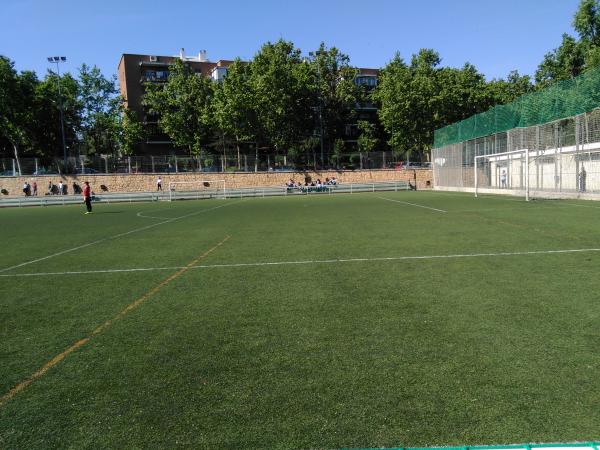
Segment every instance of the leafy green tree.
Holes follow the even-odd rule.
[[[386,131],[390,137],[388,142],[396,151],[400,150],[409,155],[413,153],[422,159],[425,152],[429,149],[433,142],[433,132],[445,118],[440,108],[440,99],[445,98],[440,93],[440,89],[449,87],[440,86],[437,66],[441,63],[439,56],[434,50],[422,49],[419,53],[413,56],[410,65],[406,64],[398,53],[393,59],[380,73],[379,84],[372,97],[379,103],[379,117]]]
[[[290,42],[280,40],[275,43],[266,43],[256,55],[251,63],[250,80],[257,117],[260,128],[260,137],[266,141],[267,146],[274,148],[278,151],[285,151],[290,147],[308,136],[312,127],[311,119],[314,94],[311,83],[313,79],[310,66],[302,63],[301,52]]]
[[[334,143],[333,150],[333,158],[336,168],[340,168],[339,167],[340,162],[345,150],[345,143],[343,139],[339,138],[337,138]]]
[[[359,135],[357,142],[357,146],[360,153],[360,168],[363,169],[363,154],[373,151],[378,141],[375,135],[375,126],[371,123],[367,121],[363,120],[359,120],[357,124],[358,125]]]
[[[418,54],[412,56],[410,64],[406,64],[398,53],[380,73],[379,84],[373,95],[379,106],[378,116],[389,138],[388,143],[396,154],[403,152],[410,158],[413,154],[422,161],[433,144],[434,130],[463,119],[487,109],[498,101],[496,95],[502,94],[507,96],[527,85],[527,81],[514,73],[506,85],[498,82],[494,88],[488,88],[484,76],[472,65],[467,63],[460,69],[439,67],[441,60],[438,53],[429,49],[421,49]]]
[[[90,154],[99,153],[116,153],[118,145],[115,139],[116,127],[118,123],[119,103],[118,91],[116,85],[116,76],[107,79],[96,66],[90,67],[83,63],[79,70],[79,99],[81,107],[81,125],[82,153]]]
[[[46,157],[62,157],[63,153],[60,120],[60,101],[62,104],[66,149],[73,149],[77,147],[79,142],[79,133],[81,125],[81,105],[79,101],[79,83],[70,73],[64,73],[59,79],[55,73],[48,72],[43,80],[36,85],[36,91],[33,105],[34,128],[32,137],[35,142],[36,155]],[[60,82],[60,97],[57,89]]]
[[[582,41],[586,41],[595,46],[600,46],[600,4],[598,0],[581,0],[577,11],[575,14],[573,21],[573,27],[578,33]]]
[[[350,65],[350,60],[348,56],[342,53],[335,47],[328,48],[321,42],[319,49],[311,54],[315,55],[311,62],[312,75],[317,97],[314,101],[321,110],[321,116],[323,124],[324,144],[329,153],[336,139],[344,134],[345,125],[352,122],[355,116],[355,107],[363,98],[361,89],[355,82],[358,70]],[[316,116],[314,122],[315,129],[321,127]]]
[[[17,163],[19,174],[21,170],[20,161],[21,151],[25,152],[32,147],[31,129],[32,119],[32,105],[35,94],[35,86],[38,81],[33,72],[23,72],[19,75],[14,68],[14,63],[4,56],[0,56],[0,134],[10,146]]]
[[[126,108],[121,104],[120,109],[119,123],[116,127],[116,138],[120,146],[121,152],[126,155],[130,155],[134,154],[138,144],[147,137],[146,131],[136,112],[130,109]]]
[[[218,127],[224,134],[235,141],[237,154],[238,168],[241,168],[240,144],[244,142],[255,141],[258,128],[257,117],[250,80],[250,66],[237,59],[228,68],[227,74],[222,82],[216,85],[213,100],[214,117]]]
[[[521,76],[516,70],[510,72],[506,79],[494,79],[487,83],[486,88],[488,100],[491,106],[499,104],[507,104],[517,99],[517,98],[534,90],[534,86],[529,76],[525,75]]]
[[[543,88],[557,81],[570,79],[582,73],[585,67],[586,48],[574,38],[567,34],[563,34],[561,45],[556,49],[547,53],[544,57],[535,74],[536,88]]]
[[[148,107],[150,112],[155,113],[159,115],[158,123],[163,132],[168,135],[177,146],[187,149],[193,155],[199,155],[203,146],[207,144],[214,130],[213,120],[211,114],[211,105],[213,94],[213,86],[211,81],[206,77],[196,74],[189,65],[178,59],[172,68],[167,82],[161,85],[148,83],[146,87],[147,90],[143,101],[144,105]]]

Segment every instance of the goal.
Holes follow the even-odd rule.
[[[569,146],[536,150],[523,149],[502,153],[475,156],[474,175],[475,196],[481,193],[506,194],[520,196],[524,196],[527,201],[533,198],[579,198],[584,195],[592,194],[597,195],[598,189],[598,174],[600,170],[600,146],[596,143],[577,146]]]
[[[475,198],[480,193],[488,193],[497,194],[502,193],[511,195],[524,196],[526,200],[529,200],[529,176],[530,154],[529,149],[524,149],[508,152],[476,156],[474,163],[474,186]]]
[[[226,198],[225,180],[198,180],[200,181],[169,182],[168,188],[169,196],[169,201],[177,200],[194,199],[219,198]]]

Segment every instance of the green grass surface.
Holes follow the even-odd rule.
[[[96,205],[94,215],[83,215],[83,206],[73,206],[0,210],[1,247],[0,286],[0,397],[76,342],[85,337],[186,265],[230,235],[228,240],[196,264],[212,266],[187,270],[59,362],[0,406],[0,448],[315,448],[462,445],[598,440],[600,436],[600,303],[599,252],[545,253],[446,258],[380,260],[406,256],[459,255],[600,248],[600,204],[574,201],[522,201],[518,199],[429,192],[406,192],[262,199],[192,201],[171,203]],[[170,267],[162,270],[19,277],[15,274],[147,268]],[[313,263],[255,265],[261,263],[308,261]]]

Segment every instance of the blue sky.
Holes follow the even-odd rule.
[[[115,73],[121,53],[176,55],[182,46],[190,56],[205,48],[210,60],[241,58],[250,59],[264,42],[282,38],[292,41],[305,52],[315,49],[322,40],[329,46],[336,46],[350,56],[352,65],[363,67],[383,67],[398,50],[406,60],[421,48],[433,48],[440,53],[443,65],[458,67],[469,61],[488,78],[505,76],[514,68],[525,74],[533,74],[543,55],[560,44],[562,32],[574,34],[571,22],[580,0],[320,0],[308,0],[292,2],[269,0],[144,0],[54,0],[0,0],[0,53],[14,60],[18,70],[34,70],[42,75],[48,67],[46,56],[67,56],[68,61],[62,70],[75,71],[81,63],[98,65],[106,75]]]

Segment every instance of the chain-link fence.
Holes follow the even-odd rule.
[[[540,125],[514,129],[488,136],[448,145],[433,150],[434,185],[441,188],[474,189],[486,190],[505,189],[512,193],[527,193],[540,197],[551,197],[560,194],[579,194],[583,193],[600,194],[600,108],[590,112]]]
[[[331,162],[324,166],[320,165],[320,153],[292,156],[277,154],[242,154],[238,155],[204,154],[192,157],[171,155],[161,156],[126,156],[122,157],[106,156],[90,156],[68,157],[66,167],[63,159],[25,158],[0,158],[0,176],[64,174],[86,174],[121,173],[125,174],[144,173],[216,172],[258,172],[281,171],[299,171],[329,169],[349,170],[358,169],[388,169],[401,167],[403,161],[399,155],[389,151],[335,154],[327,155],[324,159]]]

